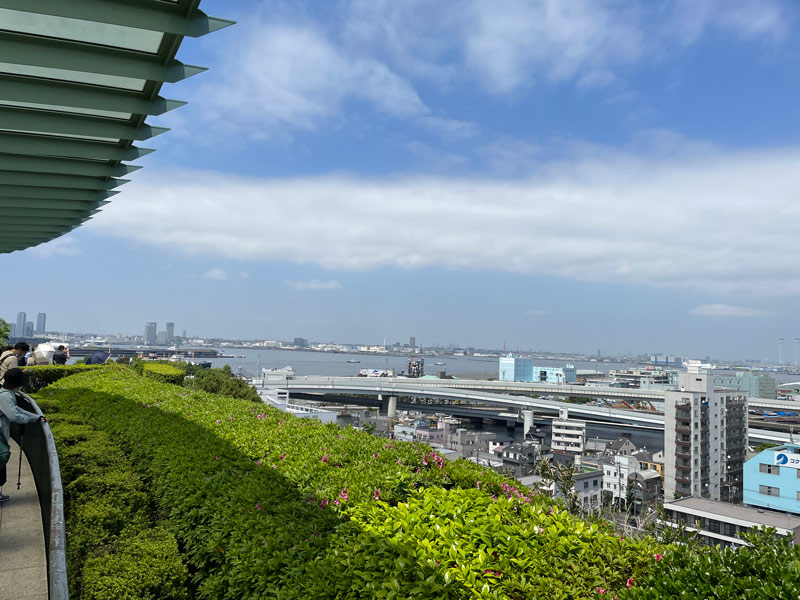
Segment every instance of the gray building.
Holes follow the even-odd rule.
[[[167,322],[165,328],[166,326],[166,330],[167,342],[170,343],[174,340],[175,336],[174,333],[175,329],[175,325],[174,322]]]
[[[765,374],[757,374],[743,371],[730,375],[714,375],[714,384],[715,388],[723,388],[746,392],[749,397],[769,399],[776,399],[777,393],[775,378]]]
[[[24,337],[29,338],[33,337],[34,333],[34,326],[33,322],[27,321],[25,324],[24,333]]]
[[[26,318],[27,316],[25,312],[18,312],[16,321],[15,334],[18,337],[25,337],[25,332]]]
[[[39,335],[40,334],[44,334],[46,331],[46,313],[41,312],[37,314],[35,334]]]
[[[308,339],[300,337],[295,337],[293,343],[294,346],[300,348],[306,348],[309,346]]]
[[[800,544],[800,517],[786,514],[701,498],[685,498],[680,500],[663,503],[666,520],[661,522],[662,526],[685,526],[687,532],[697,532],[702,543],[712,546],[737,547],[745,545],[739,534],[754,531],[766,527],[776,528],[775,536],[790,536],[794,545]]]
[[[156,340],[157,330],[157,322],[147,322],[145,326],[144,339],[144,344],[155,344]]]
[[[667,501],[677,497],[694,496],[729,502],[741,502],[743,493],[743,465],[746,457],[747,427],[747,395],[741,392],[714,388],[714,376],[703,373],[690,372],[679,376],[679,389],[665,392],[665,443],[664,494]]]

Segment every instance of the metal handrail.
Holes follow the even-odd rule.
[[[66,542],[62,482],[58,458],[52,432],[48,423],[36,422],[27,425],[21,438],[20,445],[29,463],[34,477],[42,515],[43,529],[47,553],[49,600],[68,600],[69,595],[68,588],[66,557]],[[26,394],[18,393],[18,404],[21,408],[40,415],[44,415],[34,400]]]

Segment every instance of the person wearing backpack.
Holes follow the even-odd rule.
[[[20,367],[20,361],[30,350],[30,346],[24,342],[19,342],[12,348],[0,354],[0,385],[3,385],[4,375],[9,369]],[[22,365],[25,366],[24,360]]]
[[[10,497],[2,493],[2,487],[7,481],[6,466],[10,457],[10,422],[23,424],[36,421],[47,422],[46,418],[20,408],[17,404],[15,392],[25,384],[25,376],[22,370],[18,368],[11,368],[5,372],[4,380],[0,392],[0,503],[8,501]]]

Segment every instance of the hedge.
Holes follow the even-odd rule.
[[[198,598],[332,598],[336,597],[419,598],[595,598],[600,590],[622,591],[630,577],[638,581],[660,567],[654,557],[661,547],[651,539],[621,539],[605,525],[583,523],[546,498],[530,497],[509,480],[466,461],[447,461],[423,445],[382,440],[363,433],[294,417],[249,402],[181,389],[142,378],[130,371],[98,371],[61,380],[39,395],[45,411],[60,410],[84,416],[91,426],[107,432],[147,483],[146,492],[176,537]]]
[[[157,525],[150,510],[151,500],[141,478],[105,432],[93,430],[79,414],[69,412],[68,407],[51,405],[48,409],[49,420],[56,440],[64,485],[67,539],[67,561],[71,597],[91,600],[182,600],[188,597],[186,585],[186,569],[182,562],[174,536],[167,529]]]
[[[186,374],[184,370],[176,366],[172,365],[156,363],[144,363],[143,368],[143,376],[165,383],[176,385],[182,385]]]
[[[23,387],[23,391],[27,393],[34,393],[62,378],[87,371],[108,368],[121,368],[115,364],[99,365],[73,364],[75,365],[47,365],[26,367],[23,369],[28,379],[27,385]]]

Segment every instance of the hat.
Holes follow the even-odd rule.
[[[18,368],[13,368],[6,371],[4,377],[4,387],[11,389],[22,387],[27,383],[27,378],[24,372]]]

